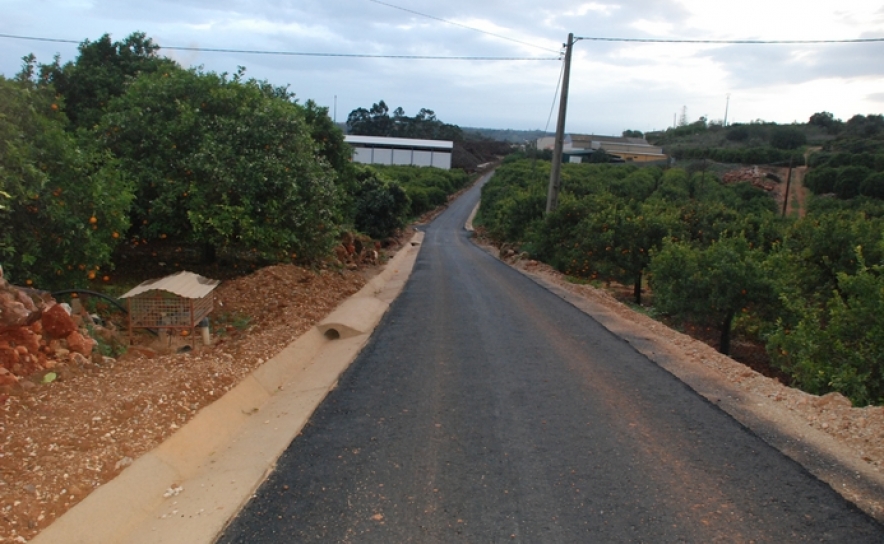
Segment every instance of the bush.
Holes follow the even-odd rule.
[[[807,138],[805,133],[793,127],[783,127],[774,130],[771,135],[770,139],[770,143],[774,148],[782,150],[793,150],[807,144]]]
[[[368,167],[364,167],[357,175],[359,186],[355,199],[355,225],[356,229],[375,239],[382,239],[393,235],[397,229],[401,229],[406,223],[411,206],[409,198],[405,191],[396,183],[383,178],[378,172]]]
[[[866,196],[878,199],[884,199],[884,172],[880,172],[869,175],[863,182],[860,187],[860,194]]]
[[[414,216],[418,216],[432,209],[427,191],[424,187],[409,186],[404,189],[410,201],[410,215]]]
[[[95,133],[118,156],[125,171],[137,184],[131,236],[146,239],[168,238],[204,244],[212,248],[248,249],[271,261],[292,258],[311,260],[325,255],[336,241],[341,209],[336,174],[327,162],[316,157],[320,151],[311,137],[304,110],[264,82],[182,69],[143,75],[133,82],[124,95],[112,101]]]
[[[0,156],[0,195],[4,195],[0,208],[0,260],[10,281],[50,289],[64,287],[84,287],[90,280],[104,276],[111,262],[112,251],[128,227],[127,210],[132,198],[131,184],[120,172],[115,161],[86,138],[80,140],[65,131],[66,120],[55,92],[51,87],[37,88],[31,80],[11,81],[0,76]]]
[[[868,168],[861,166],[849,166],[839,169],[837,178],[834,187],[835,194],[841,199],[848,199],[856,197],[860,194],[860,189],[862,182],[872,173]]]
[[[736,126],[727,130],[726,135],[726,139],[730,141],[739,142],[746,141],[749,137],[749,132],[747,128],[743,126]]]
[[[835,190],[835,184],[838,178],[839,172],[837,169],[826,166],[809,170],[804,179],[804,185],[815,194],[819,195],[833,193]]]
[[[728,355],[730,347],[730,333],[733,320],[738,313],[752,305],[768,304],[775,300],[773,288],[763,268],[764,253],[756,249],[743,236],[723,238],[712,243],[709,247],[701,249],[684,242],[667,243],[651,260],[652,285],[655,295],[655,305],[660,311],[682,318],[688,317],[717,325],[721,332],[719,351]]]
[[[884,363],[881,358],[884,348],[884,322],[880,318],[884,309],[884,268],[877,266],[869,268],[864,265],[861,250],[856,250],[856,258],[861,264],[855,274],[839,273],[838,288],[841,294],[834,294],[822,309],[792,301],[793,309],[802,317],[794,328],[781,327],[771,338],[769,350],[776,364],[791,375],[795,383],[805,391],[820,395],[835,391],[845,394],[856,406],[884,403]]]

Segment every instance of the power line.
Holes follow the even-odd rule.
[[[381,5],[406,12],[423,17],[442,22],[451,25],[460,27],[477,32],[505,40],[550,52],[559,53],[559,51],[515,39],[505,36],[486,31],[480,29],[434,16],[399,6],[377,0],[368,0],[369,1]]]
[[[753,44],[762,45],[785,44],[832,44],[861,43],[884,42],[884,38],[867,38],[832,40],[700,40],[678,39],[632,38],[627,38],[583,37],[576,37],[575,40],[618,42],[659,43],[720,44]]]
[[[370,58],[416,60],[447,60],[470,61],[559,61],[559,57],[503,57],[481,56],[444,56],[422,55],[392,55],[337,53],[280,51],[268,50],[247,50],[220,48],[213,48],[174,46],[159,46],[160,49],[179,51],[187,51],[217,53],[232,53],[262,55],[293,56],[336,58]],[[46,42],[78,44],[82,42],[73,40],[0,34],[0,38],[5,38]]]
[[[554,112],[555,106],[557,102],[560,88],[565,68],[565,65],[563,61],[559,77],[557,81],[557,85],[546,125],[544,129],[544,133],[548,132],[549,125]]]

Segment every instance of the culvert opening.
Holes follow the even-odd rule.
[[[330,328],[325,331],[324,335],[327,339],[331,340],[335,340],[340,339],[341,335],[340,334],[336,329]]]

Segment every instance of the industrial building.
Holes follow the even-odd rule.
[[[449,170],[452,162],[453,142],[449,141],[396,138],[370,136],[346,135],[345,140],[353,149],[353,161],[365,164],[410,165],[425,167],[434,167]]]
[[[662,147],[652,146],[644,138],[619,137],[591,135],[570,134],[565,136],[563,148],[563,154],[569,162],[582,162],[583,158],[587,157],[597,150],[602,150],[608,155],[625,162],[639,162],[666,161],[667,157],[662,151]],[[552,149],[554,145],[554,137],[544,137],[537,141],[537,149]]]

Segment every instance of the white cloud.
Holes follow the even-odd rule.
[[[659,38],[671,36],[674,26],[672,23],[665,21],[653,21],[645,19],[639,19],[630,25],[633,29],[637,30],[650,36]]]
[[[565,16],[577,16],[582,17],[590,13],[605,15],[605,16],[610,15],[621,8],[621,6],[614,4],[602,4],[594,2],[580,4],[577,8],[565,12]]]
[[[147,0],[137,3],[102,0],[0,0],[0,33],[80,40],[97,38],[105,32],[120,40],[134,31],[143,31],[161,45],[329,53],[553,57],[566,36],[707,39],[799,39],[884,37],[884,11],[879,1],[845,0],[836,3],[747,0],[738,4],[703,0],[582,0],[553,9],[534,0],[436,1],[412,0],[407,8],[487,32],[483,33],[362,0],[273,0]],[[626,127],[643,130],[666,127],[683,105],[692,117],[722,118],[726,93],[732,93],[733,115],[745,120],[758,118],[788,122],[825,109],[843,117],[882,110],[880,44],[761,46],[621,43],[584,41],[575,44],[569,126],[602,133],[618,133]],[[186,65],[201,63],[208,70],[233,72],[239,64],[247,67],[249,76],[289,85],[302,101],[311,98],[331,108],[337,95],[339,121],[352,109],[382,100],[413,113],[423,106],[435,110],[441,120],[460,124],[541,129],[547,120],[561,66],[560,62],[490,62],[420,61],[174,52],[174,58]],[[55,51],[61,53],[63,62],[74,59],[77,45],[0,39],[0,72],[8,76],[18,71],[22,55],[33,51],[41,62],[50,62]],[[495,33],[526,44],[486,35]]]

